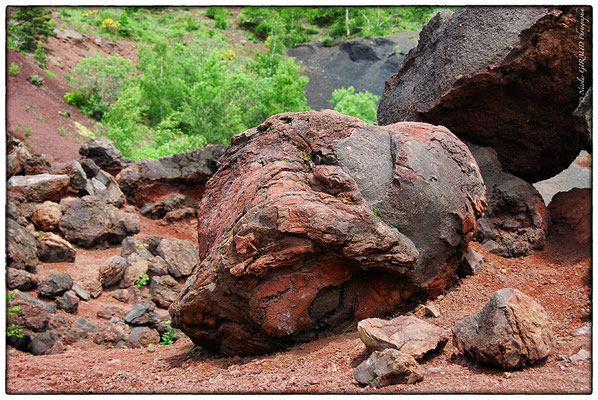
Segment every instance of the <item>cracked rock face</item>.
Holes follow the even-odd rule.
[[[199,209],[199,254],[202,261],[169,309],[175,326],[182,329],[198,346],[228,354],[257,354],[276,350],[300,341],[315,339],[320,332],[340,331],[364,318],[386,315],[397,310],[404,301],[415,293],[440,291],[454,281],[458,264],[457,252],[468,244],[476,228],[476,219],[485,209],[485,189],[478,167],[466,146],[445,128],[421,123],[402,123],[384,127],[373,126],[333,111],[279,114],[258,126],[234,137],[216,174],[209,181]]]
[[[445,126],[460,138],[470,140],[478,145],[494,147],[505,170],[529,182],[534,182],[551,177],[568,167],[582,149],[591,149],[585,128],[576,132],[574,112],[585,92],[591,85],[591,72],[579,73],[580,30],[585,30],[585,68],[589,69],[591,57],[591,43],[588,39],[588,26],[580,28],[581,20],[578,7],[551,8],[535,7],[464,7],[453,13],[447,10],[439,13],[422,29],[418,46],[409,53],[396,74],[387,80],[378,111],[378,121],[382,125],[403,121],[421,121]],[[580,89],[580,78],[584,78],[584,90]],[[586,16],[592,12],[586,8]]]

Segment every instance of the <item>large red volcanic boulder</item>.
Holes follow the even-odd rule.
[[[319,333],[344,329],[365,318],[390,314],[415,293],[437,292],[454,282],[461,250],[473,236],[477,218],[485,209],[485,188],[477,165],[466,146],[445,128],[421,123],[406,123],[377,127],[333,111],[279,114],[258,126],[234,137],[216,173],[208,182],[200,206],[198,218],[200,264],[169,310],[175,326],[181,328],[198,346],[230,354],[251,354],[272,351],[299,341],[316,338]]]
[[[532,183],[551,177],[568,167],[582,149],[591,150],[587,133],[575,129],[576,119],[573,114],[591,83],[591,37],[588,31],[591,24],[591,9],[578,7],[564,8],[520,7],[463,7],[453,13],[446,11],[439,13],[422,29],[418,46],[410,51],[396,74],[388,80],[378,109],[378,121],[382,125],[403,121],[421,121],[445,126],[460,138],[469,140],[478,145],[492,147],[497,151],[501,164],[506,171]]]

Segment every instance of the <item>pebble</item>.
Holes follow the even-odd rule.
[[[587,350],[582,348],[582,349],[578,350],[580,351],[574,355],[570,356],[570,360],[572,364],[576,364],[581,361],[587,360],[591,358],[591,353]]]
[[[559,361],[566,361],[567,359],[568,358],[562,355],[563,354],[559,354],[556,356],[556,360]]]
[[[425,375],[435,374],[437,373],[441,373],[444,371],[441,368],[433,367],[425,370]]]
[[[580,328],[575,331],[574,334],[576,336],[588,335],[591,334],[592,326],[591,328],[591,323],[587,323],[587,324]]]
[[[440,317],[441,313],[434,303],[424,307],[424,315],[431,317],[436,318]]]

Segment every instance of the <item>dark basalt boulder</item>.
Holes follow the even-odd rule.
[[[388,80],[378,110],[378,121],[382,125],[403,121],[421,121],[445,126],[460,138],[470,140],[478,145],[494,147],[505,170],[529,182],[534,182],[551,177],[568,167],[582,149],[591,150],[587,135],[576,130],[574,114],[579,102],[579,78],[583,77],[585,87],[591,87],[591,73],[580,73],[580,22],[579,7],[546,8],[542,7],[463,7],[453,13],[445,10],[436,16],[422,29],[417,47],[410,51],[396,74]],[[591,44],[585,39],[584,57],[591,61]]]
[[[503,171],[495,151],[489,147],[479,147],[469,143],[469,147],[479,166],[486,185],[488,206],[484,217],[478,221],[478,230],[477,239],[487,250],[504,257],[517,257],[529,254],[534,251],[543,249],[547,235],[549,223],[549,216],[540,193],[531,185],[518,177]]]
[[[252,354],[272,351],[299,341],[314,339],[322,332],[339,331],[364,318],[387,315],[397,310],[404,301],[417,292],[437,293],[455,281],[460,252],[475,233],[476,219],[485,208],[485,190],[478,167],[466,146],[445,128],[421,123],[405,123],[380,128],[333,111],[277,114],[259,126],[234,137],[217,173],[209,181],[199,209],[199,255],[202,262],[187,282],[179,298],[169,309],[175,327],[180,328],[199,346],[229,354]]]
[[[220,156],[224,153],[226,147],[221,145],[209,145],[204,148],[196,149],[186,153],[151,160],[143,159],[121,171],[116,177],[119,186],[130,202],[140,208],[152,203],[156,203],[175,194],[179,194],[194,200],[199,200],[203,193],[205,183],[216,170]]]
[[[96,138],[83,143],[79,150],[79,154],[94,161],[94,163],[102,169],[114,175],[118,174],[123,169],[134,162],[133,161],[122,157],[122,153],[115,147],[113,142],[105,138]]]

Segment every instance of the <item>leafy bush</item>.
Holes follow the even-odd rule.
[[[10,16],[12,20],[9,26],[8,31],[12,41],[16,46],[20,50],[31,52],[36,48],[36,41],[41,40],[46,41],[48,36],[53,35],[53,31],[55,24],[52,18],[50,10],[40,7],[18,7],[16,11]]]
[[[56,79],[58,77],[50,71],[48,70],[44,70],[44,73],[49,76]]]
[[[9,75],[14,76],[20,73],[20,71],[21,67],[13,62],[11,62],[11,64],[8,69],[9,73]]]
[[[43,77],[40,76],[36,74],[34,74],[28,78],[29,81],[36,86],[41,86],[43,83]]]
[[[19,338],[23,338],[23,329],[20,325],[13,323],[7,324],[7,328],[6,333],[7,337],[13,336]],[[20,306],[16,306],[7,308],[7,317],[11,317],[17,315],[21,310]],[[7,297],[7,307],[10,303],[10,301],[13,297],[15,293],[13,292],[8,292]]]
[[[67,92],[64,96],[65,101],[66,103],[74,106],[79,108],[83,107],[86,103],[85,101],[85,97],[82,93],[75,91],[73,92]]]
[[[176,337],[173,327],[171,325],[171,321],[167,321],[163,324],[165,324],[167,328],[167,331],[162,334],[161,338],[160,345],[169,345],[174,344]]]
[[[117,100],[121,92],[130,85],[134,77],[134,69],[131,61],[118,56],[112,56],[105,58],[98,52],[93,57],[85,58],[80,60],[75,68],[75,76],[72,81],[72,85],[86,98],[81,110],[85,113],[99,120],[108,109],[109,106]]]
[[[136,288],[140,288],[140,287],[148,284],[149,282],[149,276],[146,274],[143,275],[143,276],[138,279],[135,283]]]
[[[41,68],[44,68],[46,64],[47,59],[45,51],[42,46],[41,42],[37,42],[37,46],[35,51],[34,54],[34,60],[38,62],[41,66]]]
[[[353,116],[371,124],[377,122],[377,108],[376,104],[381,98],[367,91],[355,93],[355,88],[351,86],[348,88],[335,89],[332,94],[332,99],[330,102],[333,106],[335,110],[347,115]]]

